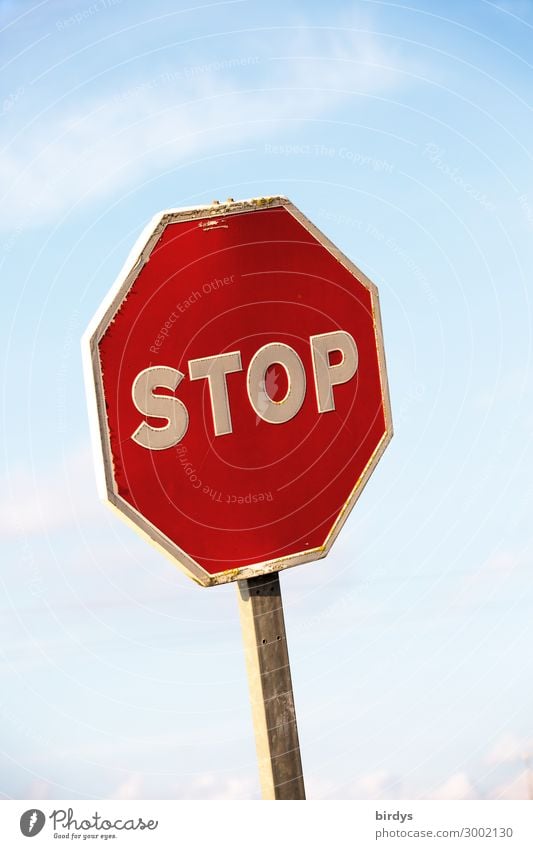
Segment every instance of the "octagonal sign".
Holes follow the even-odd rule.
[[[278,570],[325,556],[391,437],[392,429],[377,289],[291,202],[278,197],[167,211],[156,216],[137,243],[116,284],[86,333],[84,344],[86,372],[99,455],[102,497],[169,554],[199,584],[208,586]]]

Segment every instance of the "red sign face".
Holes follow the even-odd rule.
[[[162,213],[143,236],[109,298],[89,330],[90,382],[97,402],[98,440],[102,447],[105,498],[174,558],[198,583],[207,586],[276,570],[325,556],[392,434],[377,290],[287,199],[274,198]]]

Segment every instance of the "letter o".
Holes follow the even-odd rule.
[[[284,343],[270,343],[260,348],[251,359],[247,374],[247,389],[250,402],[258,417],[271,424],[282,424],[293,418],[299,411],[305,398],[306,390],[306,375],[302,361],[294,349]],[[286,371],[288,383],[288,389],[284,398],[280,401],[275,401],[269,396],[266,386],[266,373],[269,367],[274,364],[280,364]]]

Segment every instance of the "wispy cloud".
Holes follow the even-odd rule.
[[[124,780],[120,782],[111,795],[111,798],[124,800],[129,799],[141,799],[145,798],[144,791],[144,785],[142,773],[134,772],[127,776]]]
[[[207,772],[170,780],[166,777],[135,771],[127,774],[106,794],[106,798],[122,800],[147,799],[226,800],[246,800],[259,798],[259,786],[255,775],[228,775],[223,773]],[[27,798],[40,799],[47,798],[51,799],[64,797],[64,788],[43,780],[30,782],[25,794]]]
[[[290,38],[280,35],[275,56],[251,53],[230,59],[208,62],[202,65],[182,65],[174,71],[155,72],[153,77],[140,79],[128,87],[118,87],[62,113],[49,113],[29,132],[22,133],[16,143],[8,142],[0,155],[0,182],[5,187],[0,216],[0,226],[24,228],[59,214],[78,204],[109,196],[166,169],[235,147],[241,147],[280,129],[287,121],[298,122],[325,114],[354,94],[380,93],[398,84],[398,72],[392,59],[373,35],[341,28],[324,31],[294,30]]]
[[[435,788],[426,798],[434,800],[467,800],[478,799],[479,795],[465,772],[458,772],[447,779],[440,785]]]
[[[391,799],[400,797],[400,779],[387,770],[383,769],[360,776],[350,788],[347,798],[362,799]]]
[[[533,740],[520,738],[517,734],[507,733],[500,738],[489,751],[486,757],[486,763],[490,765],[495,765],[519,761],[533,756]]]
[[[90,445],[83,444],[72,449],[57,461],[57,465],[37,468],[21,467],[11,470],[2,483],[0,499],[0,536],[5,540],[25,535],[44,533],[93,518],[97,518],[102,509],[95,492],[94,475]]]
[[[257,781],[250,776],[231,776],[215,773],[204,773],[169,783],[155,777],[137,772],[127,776],[111,793],[111,798],[120,799],[168,798],[234,801],[251,799],[259,797]]]
[[[533,798],[533,784],[529,770],[524,770],[509,781],[501,784],[497,786],[491,795],[491,798],[505,800],[527,800]]]

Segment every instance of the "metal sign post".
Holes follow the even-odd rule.
[[[305,793],[285,626],[279,574],[276,572],[238,582],[239,604],[246,659],[262,794],[264,799],[277,800],[305,800]]]

